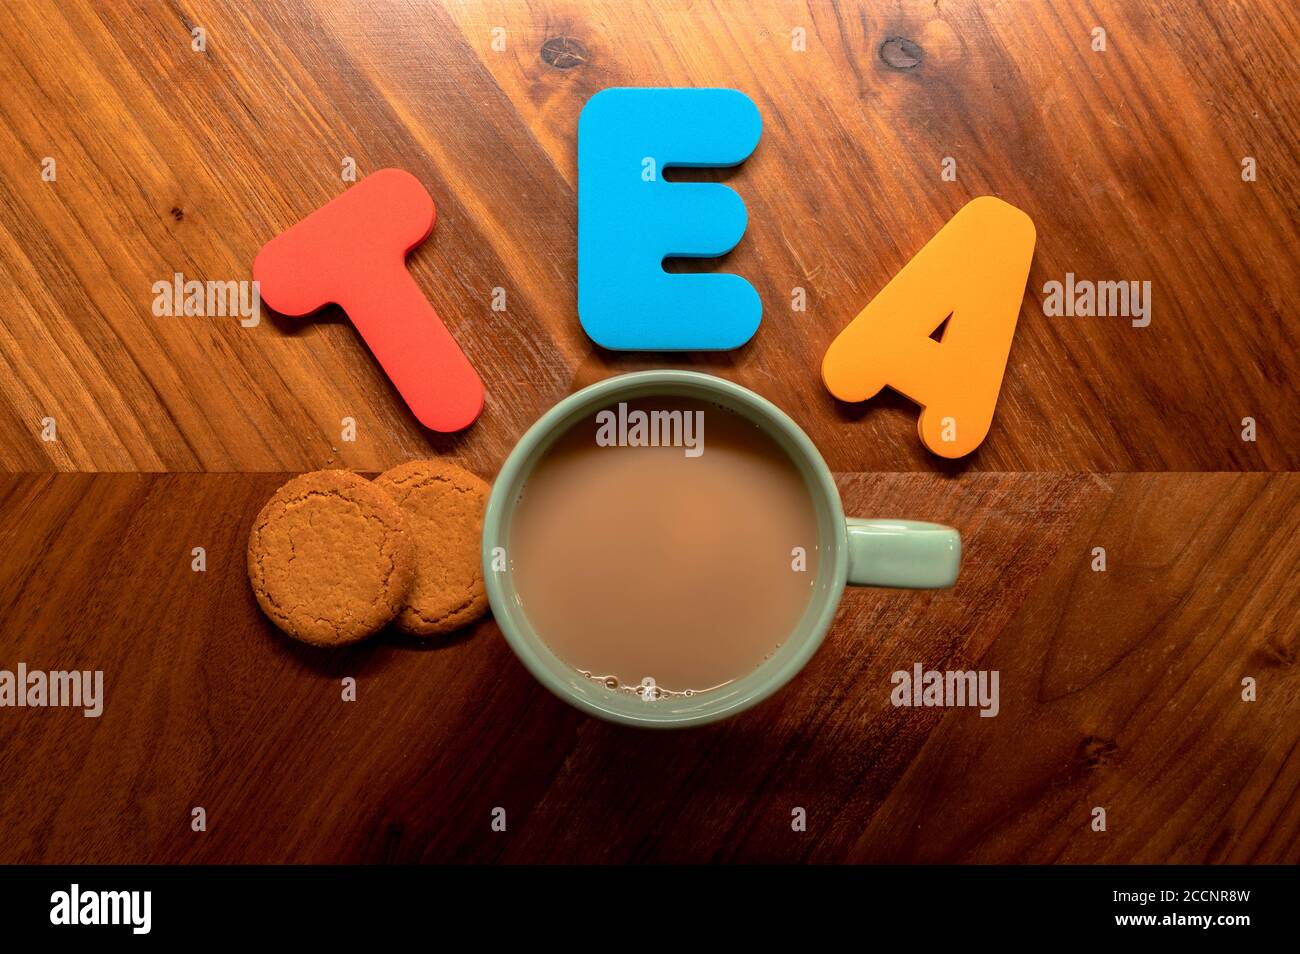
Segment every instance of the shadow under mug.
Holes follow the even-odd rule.
[[[535,678],[563,700],[592,715],[623,724],[652,728],[684,727],[712,722],[752,707],[786,684],[811,658],[829,628],[846,584],[902,588],[943,588],[955,584],[960,561],[960,536],[956,530],[941,525],[899,520],[846,519],[829,467],[806,434],[770,401],[732,382],[699,372],[666,370],[630,373],[603,380],[558,402],[525,433],[505,462],[495,482],[486,509],[482,543],[483,571],[491,609],[509,645]],[[637,695],[611,691],[557,657],[533,629],[514,585],[509,545],[512,514],[533,469],[559,437],[582,420],[615,403],[651,397],[693,398],[723,407],[760,426],[795,463],[814,504],[819,534],[817,567],[812,596],[799,622],[774,654],[747,675],[724,686],[687,697],[668,696],[646,701]],[[505,552],[504,570],[494,571],[494,556]]]

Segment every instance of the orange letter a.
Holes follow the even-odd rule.
[[[1026,213],[990,195],[976,198],[960,209],[833,341],[823,360],[822,374],[825,385],[840,401],[857,402],[871,398],[888,385],[922,406],[918,429],[922,442],[933,454],[954,459],[974,451],[989,432],[1035,246],[1035,227]],[[929,337],[947,318],[948,323],[941,342]]]

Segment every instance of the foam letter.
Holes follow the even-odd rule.
[[[945,458],[958,458],[976,450],[990,428],[1027,279],[1035,241],[1035,226],[1025,213],[994,197],[984,196],[970,201],[927,243],[833,341],[824,358],[822,372],[825,385],[840,401],[859,402],[871,398],[888,385],[922,406],[918,427],[921,440],[930,451]],[[940,343],[929,336],[947,319],[948,323]]]
[[[659,89],[615,88],[600,91],[587,102],[578,124],[578,311],[583,328],[595,343],[613,350],[725,350],[741,346],[753,336],[761,320],[761,302],[755,289],[742,277],[730,274],[669,274],[661,267],[665,256],[714,257],[728,253],[740,241],[748,221],[744,204],[737,192],[719,183],[664,182],[662,175],[643,176],[649,159],[651,168],[735,166],[745,160],[756,147],[762,127],[756,104],[741,92],[725,89]]]

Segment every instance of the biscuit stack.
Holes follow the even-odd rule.
[[[344,470],[319,471],[298,476],[282,486],[258,514],[249,537],[247,555],[249,579],[262,610],[279,628],[296,639],[318,646],[337,646],[359,642],[391,624],[417,638],[446,634],[483,616],[487,607],[480,557],[480,534],[489,487],[483,480],[457,466],[438,461],[413,461],[393,468],[371,481]]]

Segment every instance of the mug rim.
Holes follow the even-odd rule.
[[[715,375],[686,370],[646,370],[610,376],[564,397],[533,423],[510,451],[495,480],[486,506],[481,543],[481,556],[485,587],[494,618],[510,648],[535,679],[559,698],[587,714],[612,722],[643,728],[675,728],[709,724],[751,708],[783,687],[805,666],[823,642],[842,597],[848,574],[847,527],[840,495],[825,459],[801,428],[775,404],[750,389]],[[495,572],[492,567],[494,546],[509,546],[504,534],[518,494],[549,441],[563,433],[559,428],[580,409],[604,407],[624,392],[674,384],[719,394],[743,409],[772,436],[781,438],[781,448],[800,465],[811,495],[816,493],[829,511],[830,539],[819,539],[832,551],[819,557],[831,560],[830,586],[815,590],[810,600],[819,602],[796,649],[760,684],[721,707],[701,713],[673,713],[653,708],[637,716],[613,707],[602,707],[557,678],[542,656],[559,658],[535,632],[525,636],[516,619],[528,620],[522,608],[511,602],[504,581],[513,571]]]

